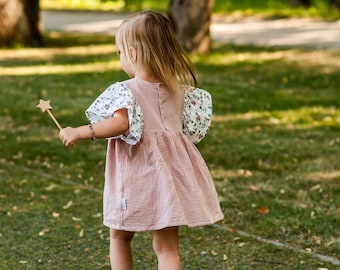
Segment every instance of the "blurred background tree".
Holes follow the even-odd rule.
[[[211,18],[213,7],[213,0],[171,0],[170,3],[169,13],[169,17],[172,22],[174,26],[179,40],[184,48],[189,51],[200,53],[205,53],[210,51],[211,39],[210,30]]]
[[[203,52],[209,51],[211,41],[209,28],[211,21],[211,15],[214,10],[227,15],[228,14],[235,11],[243,10],[245,15],[250,15],[269,9],[276,10],[278,14],[287,16],[287,13],[281,13],[281,8],[286,10],[289,6],[305,10],[309,9],[314,11],[323,9],[323,14],[327,14],[331,10],[340,10],[340,0],[230,0],[171,0],[167,1],[151,0],[40,0],[0,0],[0,46],[4,46],[15,43],[20,43],[29,45],[42,46],[44,43],[40,25],[40,4],[49,3],[49,6],[59,9],[68,9],[72,8],[77,9],[123,11],[131,12],[148,9],[155,9],[169,14],[177,32],[179,40],[188,51]]]
[[[40,46],[44,45],[43,39],[40,26],[40,11],[39,0],[0,0],[0,45],[8,45],[14,43],[19,43],[31,45],[36,45]]]
[[[330,0],[330,4],[332,8],[335,8],[340,9],[340,0]]]
[[[291,5],[296,6],[301,5],[306,7],[310,7],[312,5],[312,1],[310,0],[290,0]]]

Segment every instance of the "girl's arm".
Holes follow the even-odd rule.
[[[94,134],[96,138],[105,138],[114,137],[124,133],[128,131],[129,125],[127,109],[120,109],[114,113],[113,117],[102,121],[92,125],[93,133],[89,125],[85,125],[74,128],[70,127],[65,128],[60,131],[59,135],[60,139],[65,146],[71,146],[75,144],[79,140],[85,140],[92,139]]]

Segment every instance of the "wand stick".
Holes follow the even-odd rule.
[[[61,125],[58,122],[54,116],[51,111],[52,110],[52,106],[50,104],[50,100],[45,101],[45,100],[40,99],[39,103],[36,107],[41,109],[42,113],[43,112],[47,111],[49,115],[52,119],[56,125],[59,129],[60,130],[62,129]]]

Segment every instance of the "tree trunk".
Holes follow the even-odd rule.
[[[291,5],[296,6],[301,6],[301,5],[305,7],[310,7],[312,5],[312,1],[310,0],[290,0]]]
[[[331,8],[336,9],[340,9],[340,0],[330,0],[330,4]]]
[[[0,45],[7,45],[15,43],[21,43],[29,45],[37,45],[41,46],[44,44],[42,35],[40,29],[40,15],[39,0],[0,0]]]
[[[310,7],[313,3],[313,1],[311,0],[290,0],[290,4],[294,6],[299,6]],[[329,4],[330,8],[335,9],[340,9],[340,0],[329,0]]]
[[[179,40],[183,47],[188,51],[200,53],[205,53],[210,51],[211,42],[210,29],[211,17],[213,5],[213,0],[171,0],[170,2],[169,17],[173,24]]]

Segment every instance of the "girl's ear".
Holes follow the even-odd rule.
[[[137,53],[135,48],[133,47],[129,47],[129,54],[130,60],[134,65],[137,61]]]

